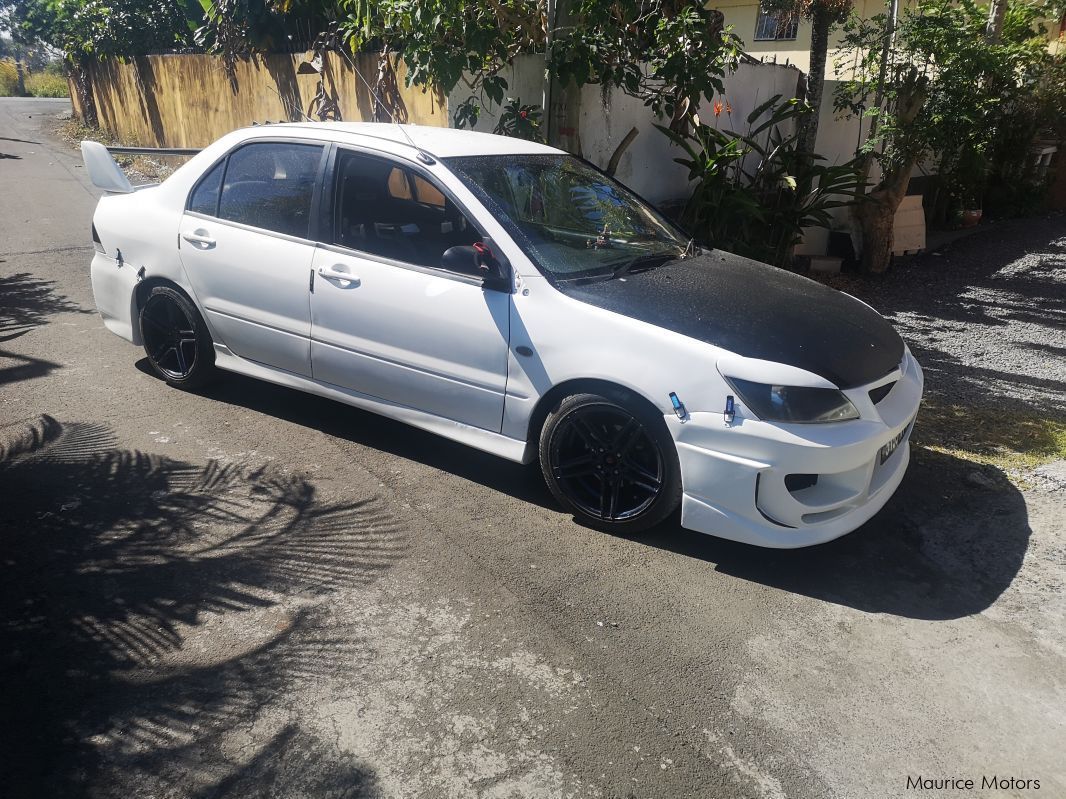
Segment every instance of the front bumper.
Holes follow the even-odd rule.
[[[809,425],[769,423],[738,415],[728,426],[720,413],[695,413],[685,422],[667,416],[678,450],[683,481],[682,526],[700,532],[765,547],[792,548],[824,543],[857,529],[881,509],[901,483],[910,458],[909,439],[922,394],[924,379],[921,369],[908,350],[898,370],[871,384],[844,392],[860,411],[859,420]],[[869,392],[893,383],[888,394],[876,403]],[[895,442],[895,450],[882,459],[882,448]]]

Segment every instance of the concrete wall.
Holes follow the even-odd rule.
[[[544,56],[536,54],[524,54],[516,57],[511,64],[498,74],[508,82],[506,98],[517,98],[524,104],[541,106],[543,102],[544,82]],[[480,132],[492,132],[498,121],[501,108],[489,102],[470,89],[468,74],[465,79],[460,81],[447,96],[447,104],[449,111],[448,126],[454,126],[453,118],[456,109],[473,94],[481,102],[482,110],[475,129]]]
[[[210,54],[140,56],[125,63],[112,59],[92,64],[88,69],[101,126],[123,140],[144,146],[203,147],[227,132],[258,122],[298,121],[316,93],[318,74],[297,74],[297,67],[311,54],[279,54],[238,62],[233,84],[227,76],[220,58]],[[324,84],[329,94],[337,100],[345,121],[372,120],[371,96],[347,60],[337,54],[329,54],[324,63]],[[447,104],[440,93],[404,88],[405,65],[397,63],[397,75],[400,95],[410,123],[448,126]],[[365,54],[354,57],[355,62],[366,81],[373,82],[377,73],[377,55]]]
[[[686,198],[690,191],[686,170],[672,160],[684,154],[653,126],[656,121],[642,102],[616,89],[604,95],[598,85],[588,85],[580,89],[576,104],[569,104],[560,95],[553,98],[553,114],[565,113],[576,106],[577,124],[567,120],[565,127],[576,127],[576,152],[602,168],[606,167],[611,156],[632,127],[636,127],[639,134],[623,154],[616,173],[618,179],[652,202],[674,201]],[[725,96],[733,110],[731,118],[724,113],[716,120],[711,109],[700,109],[702,121],[741,131],[746,127],[745,118],[755,107],[775,94],[795,97],[799,74],[795,69],[767,64],[743,64],[737,72],[725,78]],[[508,82],[508,97],[519,97],[524,104],[542,104],[545,90],[543,56],[523,55],[501,74]],[[500,108],[484,101],[476,131],[491,132],[497,121]],[[447,96],[450,113],[471,94],[468,84],[462,82]]]

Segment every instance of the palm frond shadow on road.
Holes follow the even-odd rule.
[[[237,766],[211,746],[241,725],[250,725],[264,706],[285,695],[291,682],[336,673],[357,663],[364,648],[348,634],[330,631],[322,598],[340,587],[371,582],[403,554],[405,533],[378,496],[326,500],[308,478],[270,468],[212,461],[198,465],[114,447],[110,431],[98,425],[60,422],[44,416],[32,424],[0,431],[0,481],[8,498],[0,529],[0,633],[4,638],[0,663],[5,681],[3,750],[14,766],[7,788],[12,796],[77,796],[105,764],[111,774],[173,772],[187,786],[215,786],[213,796],[229,784]],[[364,786],[373,784],[372,768],[346,761],[343,771]],[[295,767],[285,770],[285,780],[311,778]],[[219,633],[228,624],[239,624],[240,634]],[[120,795],[117,785],[94,795]],[[298,738],[304,734],[295,728],[284,735]]]

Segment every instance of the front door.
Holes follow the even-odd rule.
[[[311,355],[314,379],[497,433],[501,429],[507,370],[509,294],[483,289],[477,276],[454,273],[441,268],[441,256],[449,247],[473,244],[482,237],[448,195],[431,177],[404,163],[339,148],[332,180],[332,236],[314,253],[314,286],[311,296]]]
[[[310,271],[315,250],[310,229],[314,192],[324,157],[324,147],[317,144],[267,141],[248,144],[234,151],[210,170],[193,190],[179,230],[181,258],[192,287],[205,310],[211,329],[235,355],[301,375],[310,376]]]

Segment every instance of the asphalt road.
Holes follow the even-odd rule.
[[[907,777],[975,779],[979,789],[957,795],[1066,796],[1064,495],[1053,488],[1021,491],[994,471],[973,482],[971,464],[920,450],[900,492],[877,518],[849,537],[812,550],[772,553],[668,527],[634,538],[611,537],[579,526],[553,504],[535,469],[519,467],[342,405],[231,375],[200,395],[172,390],[146,372],[142,352],[106,331],[92,307],[89,226],[95,199],[77,155],[49,134],[63,102],[0,100],[0,673],[0,790],[7,797],[722,797],[916,797]],[[1038,779],[1040,790],[979,790],[982,777]]]

